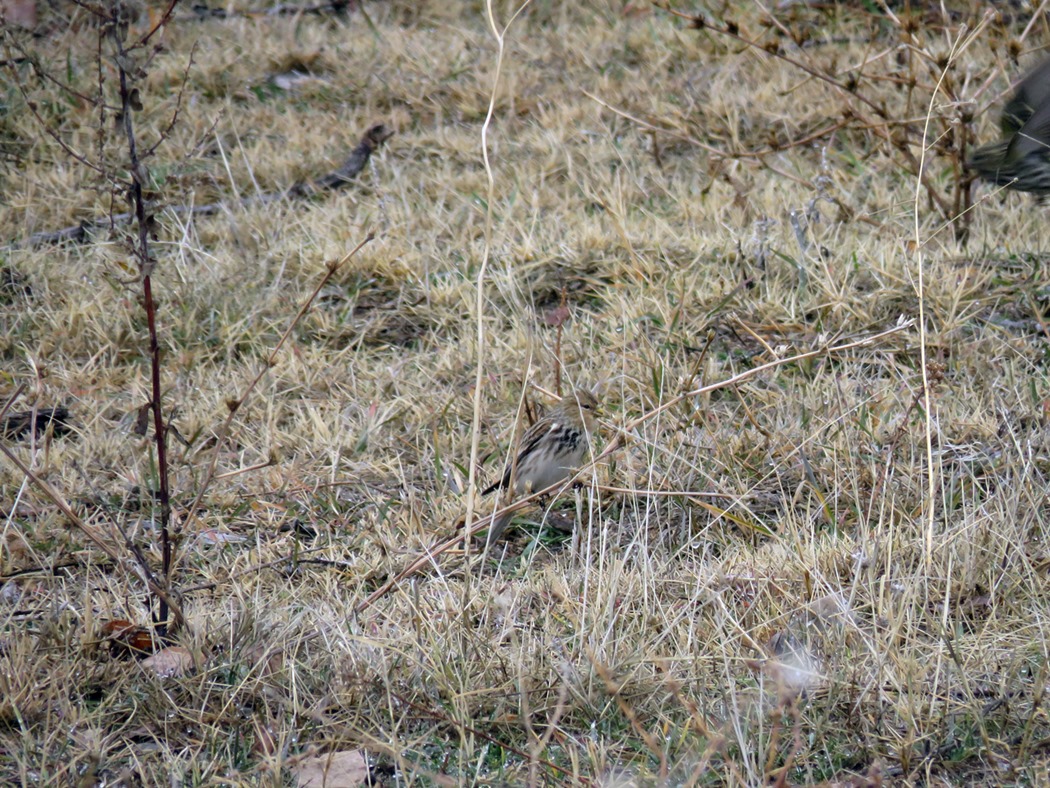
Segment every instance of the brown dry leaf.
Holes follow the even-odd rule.
[[[570,313],[568,307],[563,303],[558,306],[548,311],[544,316],[544,321],[548,326],[557,327],[563,325],[570,318]]]
[[[138,626],[130,621],[122,619],[115,619],[104,622],[100,628],[100,641],[109,643],[111,653],[115,656],[122,656],[150,654],[154,652],[155,642],[149,630]]]
[[[152,656],[142,661],[143,667],[153,670],[159,677],[170,677],[184,675],[193,665],[192,655],[186,648],[175,646],[160,650]]]
[[[143,437],[147,435],[149,427],[149,418],[151,414],[151,404],[147,402],[138,408],[134,427],[132,429],[132,433]]]
[[[336,752],[324,755],[305,757],[290,769],[296,775],[298,788],[353,788],[366,782],[369,775],[369,769],[366,757],[361,750]]]

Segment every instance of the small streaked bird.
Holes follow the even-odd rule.
[[[601,406],[593,393],[582,389],[578,389],[563,397],[547,414],[528,429],[522,438],[516,461],[507,467],[501,479],[486,489],[484,495],[499,489],[511,487],[519,496],[543,489],[566,479],[585,461],[589,450],[589,436],[594,430]],[[496,519],[489,530],[488,543],[494,542],[504,531],[514,513],[509,513]]]
[[[1000,119],[1000,127],[1004,135],[1000,140],[978,147],[967,162],[967,167],[973,170],[982,178],[1009,189],[1034,193],[1041,196],[1050,194],[1050,58],[1029,72],[1019,84],[1010,100],[1006,104]]]

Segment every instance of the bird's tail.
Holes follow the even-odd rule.
[[[513,517],[515,512],[511,510],[500,515],[492,517],[492,522],[489,528],[486,540],[486,547],[491,547],[500,537]]]

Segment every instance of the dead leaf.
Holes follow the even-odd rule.
[[[563,302],[558,306],[548,311],[544,316],[544,321],[548,326],[557,327],[561,326],[568,321],[570,314],[568,307]]]
[[[365,783],[369,777],[369,768],[367,760],[363,752],[358,750],[337,752],[324,755],[305,757],[292,767],[291,771],[296,775],[298,788],[354,788]]]
[[[160,650],[152,656],[142,661],[142,667],[153,670],[159,677],[171,677],[184,675],[193,665],[192,654],[184,647],[175,646]]]
[[[136,421],[132,430],[133,434],[140,436],[146,436],[149,428],[149,420],[152,409],[151,403],[147,403],[139,407],[137,411]]]
[[[136,625],[130,621],[122,619],[105,621],[100,628],[100,641],[109,643],[110,653],[114,656],[126,656],[133,655],[140,656],[154,652],[156,642],[147,629]]]

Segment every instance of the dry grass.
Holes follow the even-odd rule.
[[[301,754],[365,747],[385,783],[781,784],[832,781],[1047,784],[1050,732],[1045,701],[1048,650],[1046,208],[981,188],[968,247],[961,247],[886,147],[856,129],[766,158],[718,162],[683,136],[718,147],[759,148],[841,116],[843,96],[786,64],[643,5],[536,2],[510,27],[497,83],[497,46],[478,3],[369,3],[348,15],[259,16],[199,21],[182,8],[150,69],[139,126],[147,142],[167,123],[185,81],[177,125],[150,166],[169,205],[231,200],[217,217],[163,216],[156,250],[165,404],[186,444],[172,441],[176,511],[196,496],[221,422],[326,268],[374,230],[378,236],[335,275],[236,419],[198,516],[183,526],[176,577],[191,626],[179,636],[198,661],[188,675],[163,679],[96,644],[104,620],[150,621],[144,587],[130,566],[109,563],[11,463],[0,463],[4,515],[0,617],[0,782],[33,784],[287,784]],[[2,394],[29,385],[16,409],[67,404],[77,425],[74,436],[16,444],[16,452],[105,534],[120,521],[159,563],[151,521],[152,447],[131,430],[150,389],[144,317],[122,243],[102,231],[88,244],[4,250],[3,263],[31,288],[0,291]],[[359,612],[363,599],[427,548],[449,537],[465,508],[475,400],[481,414],[479,484],[499,472],[524,380],[553,391],[559,338],[563,385],[604,385],[606,443],[633,422],[624,446],[553,503],[554,519],[575,519],[571,538],[540,527],[537,509],[487,558],[452,550]],[[108,194],[43,132],[9,79],[3,92],[0,236],[12,242],[105,214]],[[845,8],[795,12],[831,43],[805,48],[813,62],[853,62],[898,45],[900,32],[883,17]],[[991,25],[954,63],[978,105],[977,136],[994,135],[994,106],[1017,71],[993,48],[1026,24]],[[378,120],[398,129],[351,189],[306,200],[240,205],[235,199],[284,188],[336,168],[363,131]],[[96,113],[22,69],[41,116],[75,148],[94,151]],[[26,45],[63,53],[56,75],[90,94],[96,31],[85,22]],[[673,398],[777,359],[888,330],[902,317],[917,321],[875,343],[776,366],[639,420]],[[941,56],[950,37],[931,23],[916,47]],[[491,103],[491,186],[482,159],[482,128]],[[587,96],[681,135],[654,134]],[[286,91],[271,80],[294,67],[311,76]],[[548,320],[564,298],[570,314],[560,333]],[[763,14],[756,5],[736,20],[756,32]],[[882,91],[895,116],[904,117],[902,92]],[[948,182],[950,162],[934,156],[929,173]],[[1026,53],[1047,37],[1043,22],[1022,45]],[[482,388],[474,387],[483,325]],[[855,212],[844,221],[828,196]]]

